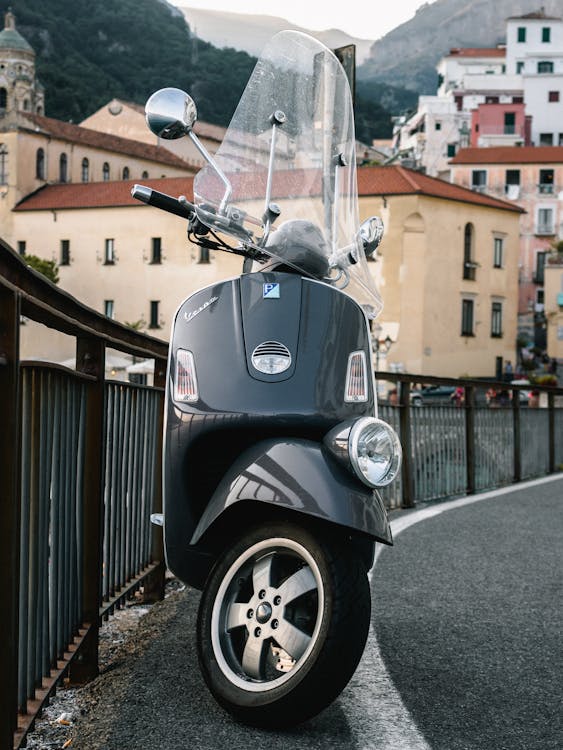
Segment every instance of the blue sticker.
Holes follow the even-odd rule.
[[[280,283],[263,283],[263,299],[280,299]]]

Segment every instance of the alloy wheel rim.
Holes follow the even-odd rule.
[[[306,662],[317,640],[323,617],[325,598],[321,575],[317,562],[306,548],[294,540],[279,537],[256,543],[238,557],[224,576],[214,601],[211,619],[211,634],[213,651],[219,668],[231,683],[246,691],[261,692],[276,688],[295,677]]]

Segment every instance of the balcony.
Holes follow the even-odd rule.
[[[551,236],[555,235],[555,229],[553,223],[538,223],[535,230],[534,234],[544,236]]]
[[[554,193],[554,187],[553,183],[541,183],[539,184],[538,185],[538,192],[541,194],[550,194],[550,195]]]

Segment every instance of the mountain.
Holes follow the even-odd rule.
[[[219,48],[228,47],[245,51],[254,56],[259,56],[264,45],[273,35],[281,31],[290,29],[300,31],[316,38],[331,49],[356,44],[356,59],[359,64],[369,57],[373,41],[352,37],[340,30],[332,29],[318,32],[309,30],[291,23],[287,20],[279,17],[207,10],[185,7],[176,2],[180,9],[184,14],[194,34],[199,38]]]
[[[357,70],[358,80],[368,82],[383,82],[410,89],[421,94],[435,94],[437,86],[436,64],[452,47],[494,47],[498,43],[505,40],[506,29],[505,22],[508,17],[521,15],[540,10],[540,4],[548,15],[563,17],[563,0],[435,0],[420,7],[414,17],[390,32],[372,45],[369,58]]]

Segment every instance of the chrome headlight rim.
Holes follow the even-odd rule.
[[[378,488],[388,486],[398,475],[400,470],[402,457],[402,450],[399,438],[395,430],[385,421],[375,417],[363,417],[355,422],[350,431],[348,439],[348,450],[349,460],[355,473],[362,482],[372,488]],[[376,482],[371,481],[361,468],[359,461],[358,443],[363,432],[367,427],[377,426],[383,428],[389,435],[393,449],[393,451],[389,459],[387,468],[381,479]]]

